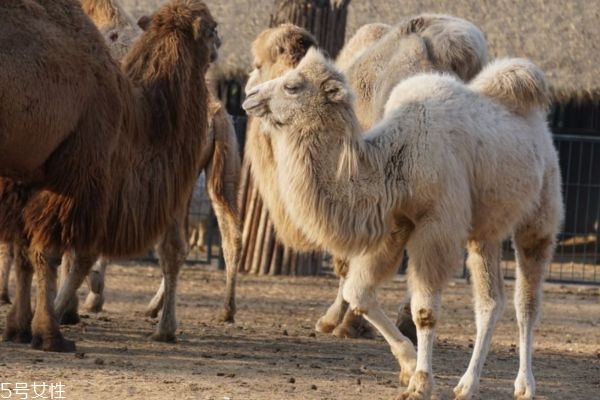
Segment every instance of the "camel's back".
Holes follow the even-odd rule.
[[[77,2],[64,0],[56,1],[25,2],[15,0],[0,4],[0,174],[7,176],[26,177],[40,168],[60,143],[76,129],[82,114],[90,111],[91,107],[97,107],[96,112],[103,114],[103,105],[112,109],[105,114],[118,116],[118,108],[111,104],[118,95],[118,84],[115,76],[118,68],[111,59],[100,35],[89,19],[85,16]]]
[[[557,167],[557,159],[543,111],[538,109],[524,116],[511,111],[500,103],[472,90],[454,78],[435,74],[425,74],[405,81],[396,87],[392,93],[384,121],[388,121],[400,127],[395,133],[398,142],[411,157],[410,164],[421,168],[406,169],[406,178],[413,183],[411,187],[415,197],[430,198],[437,193],[444,193],[446,197],[442,201],[452,201],[451,207],[457,214],[463,213],[473,231],[481,235],[506,236],[510,229],[539,203],[545,177]]]

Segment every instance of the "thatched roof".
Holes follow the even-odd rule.
[[[353,0],[350,4],[348,17],[347,36],[351,35],[363,24],[377,21],[392,24],[406,16],[423,12],[447,13],[472,21],[483,31],[487,38],[490,57],[517,56],[529,58],[542,67],[546,73],[556,97],[562,100],[576,99],[580,100],[591,99],[600,103],[600,0],[474,0]],[[223,40],[218,70],[222,76],[241,77],[250,69],[251,61],[249,52],[250,44],[257,34],[268,25],[274,1],[268,0],[258,1],[238,0],[205,0],[219,23],[219,30]],[[125,6],[136,16],[150,11],[165,0],[122,0]]]

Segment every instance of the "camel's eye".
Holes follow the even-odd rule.
[[[301,84],[297,83],[288,83],[284,84],[283,88],[285,92],[291,95],[297,94],[300,90],[301,88]]]

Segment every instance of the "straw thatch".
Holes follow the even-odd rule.
[[[448,13],[470,20],[482,29],[487,38],[491,57],[510,56],[520,56],[530,58],[545,70],[557,99],[563,101],[574,99],[600,101],[600,0],[476,0],[355,0],[350,3],[348,18],[347,35],[352,35],[358,27],[366,23],[377,21],[393,24],[404,16],[424,12]],[[220,52],[221,57],[216,71],[220,77],[243,79],[251,65],[249,50],[250,44],[257,34],[269,25],[269,16],[273,11],[273,1],[225,0],[205,0],[219,22],[223,45]],[[123,0],[125,7],[136,16],[150,12],[165,0]]]

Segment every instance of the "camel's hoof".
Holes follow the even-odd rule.
[[[225,309],[220,313],[220,314],[218,318],[220,322],[233,323],[235,322],[234,315],[235,317],[235,310]]]
[[[365,322],[362,323],[353,325],[343,324],[338,326],[333,330],[332,335],[339,338],[355,338],[374,339],[374,333],[372,327]]]
[[[414,323],[410,314],[400,314],[397,320],[396,325],[402,334],[408,338],[413,344],[413,345],[417,346],[417,336],[416,327]]]
[[[148,307],[144,313],[145,316],[151,318],[157,318],[159,311],[159,309],[157,308]]]
[[[83,307],[86,310],[90,312],[97,313],[101,312],[103,309],[104,299],[103,295],[90,292],[87,297]]]
[[[398,398],[400,400],[424,400],[430,398],[433,386],[433,380],[427,372],[421,371],[416,371],[411,378],[408,387]]]
[[[90,287],[90,289],[93,293],[100,294],[103,292],[104,288],[104,281],[101,275],[98,271],[94,271],[92,270],[88,276],[88,280]]]
[[[453,391],[454,395],[453,400],[466,400],[471,399],[471,396],[464,393],[467,393],[461,388],[457,387],[453,389]]]
[[[10,300],[10,298],[8,294],[4,294],[0,295],[0,305],[7,305],[12,304]]]
[[[62,325],[75,325],[79,323],[80,319],[79,314],[75,311],[68,311],[63,314],[63,315],[60,322]]]
[[[399,377],[400,385],[404,387],[408,387],[410,380],[413,374],[413,372],[412,372],[401,370],[399,374]]]
[[[413,392],[405,391],[397,397],[397,400],[423,400],[427,398],[425,396],[424,398],[421,394]]]
[[[336,325],[327,321],[326,321],[323,317],[318,320],[316,325],[315,328],[316,331],[322,333],[332,333],[336,327]]]
[[[24,330],[20,330],[16,328],[7,327],[3,335],[3,341],[8,341],[16,343],[30,343],[32,340],[32,334],[30,329]]]
[[[151,335],[151,339],[155,341],[162,342],[171,343],[175,343],[178,341],[173,333],[167,333],[155,332],[155,333]]]
[[[31,344],[32,348],[39,350],[57,352],[75,352],[76,350],[75,342],[64,338],[59,333],[57,336],[47,337],[44,338],[42,335],[34,335]]]

